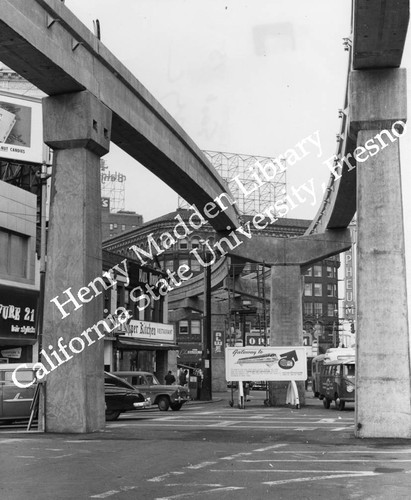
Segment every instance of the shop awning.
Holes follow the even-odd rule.
[[[179,350],[179,346],[175,344],[171,344],[165,343],[155,342],[148,340],[139,339],[128,336],[127,337],[119,336],[116,344],[117,348],[131,349],[154,350]]]

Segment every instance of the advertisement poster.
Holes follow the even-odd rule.
[[[0,92],[0,158],[16,160],[37,163],[42,163],[43,159],[43,142],[42,109],[41,100],[36,98],[21,96],[5,92]]]
[[[262,380],[267,381],[301,381],[307,379],[306,348],[302,346],[262,347],[255,347],[248,346],[244,347],[230,347],[226,348],[226,381],[239,381],[243,380],[252,381],[258,381]]]

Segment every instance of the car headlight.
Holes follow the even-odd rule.
[[[350,393],[354,391],[354,386],[352,385],[348,385],[346,390],[347,390],[348,393]]]

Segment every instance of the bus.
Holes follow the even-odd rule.
[[[312,377],[312,390],[315,397],[319,397],[320,395],[319,389],[320,385],[320,380],[321,368],[325,361],[338,360],[350,359],[355,358],[355,348],[329,348],[325,354],[321,354],[313,358],[311,367]]]
[[[319,397],[323,402],[323,404],[326,409],[330,408],[331,401],[335,401],[335,405],[338,410],[344,410],[346,402],[355,402],[355,358],[340,360],[327,360],[322,364],[320,372],[320,380],[318,389]]]

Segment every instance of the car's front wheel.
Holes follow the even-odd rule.
[[[181,408],[183,404],[183,403],[179,402],[181,403],[172,403],[170,406],[173,411],[179,411]]]
[[[106,420],[109,421],[114,421],[118,419],[121,413],[120,411],[110,410],[108,411],[106,411],[105,416]]]
[[[158,399],[158,407],[160,411],[168,411],[170,404],[169,400],[167,397],[163,396]]]

